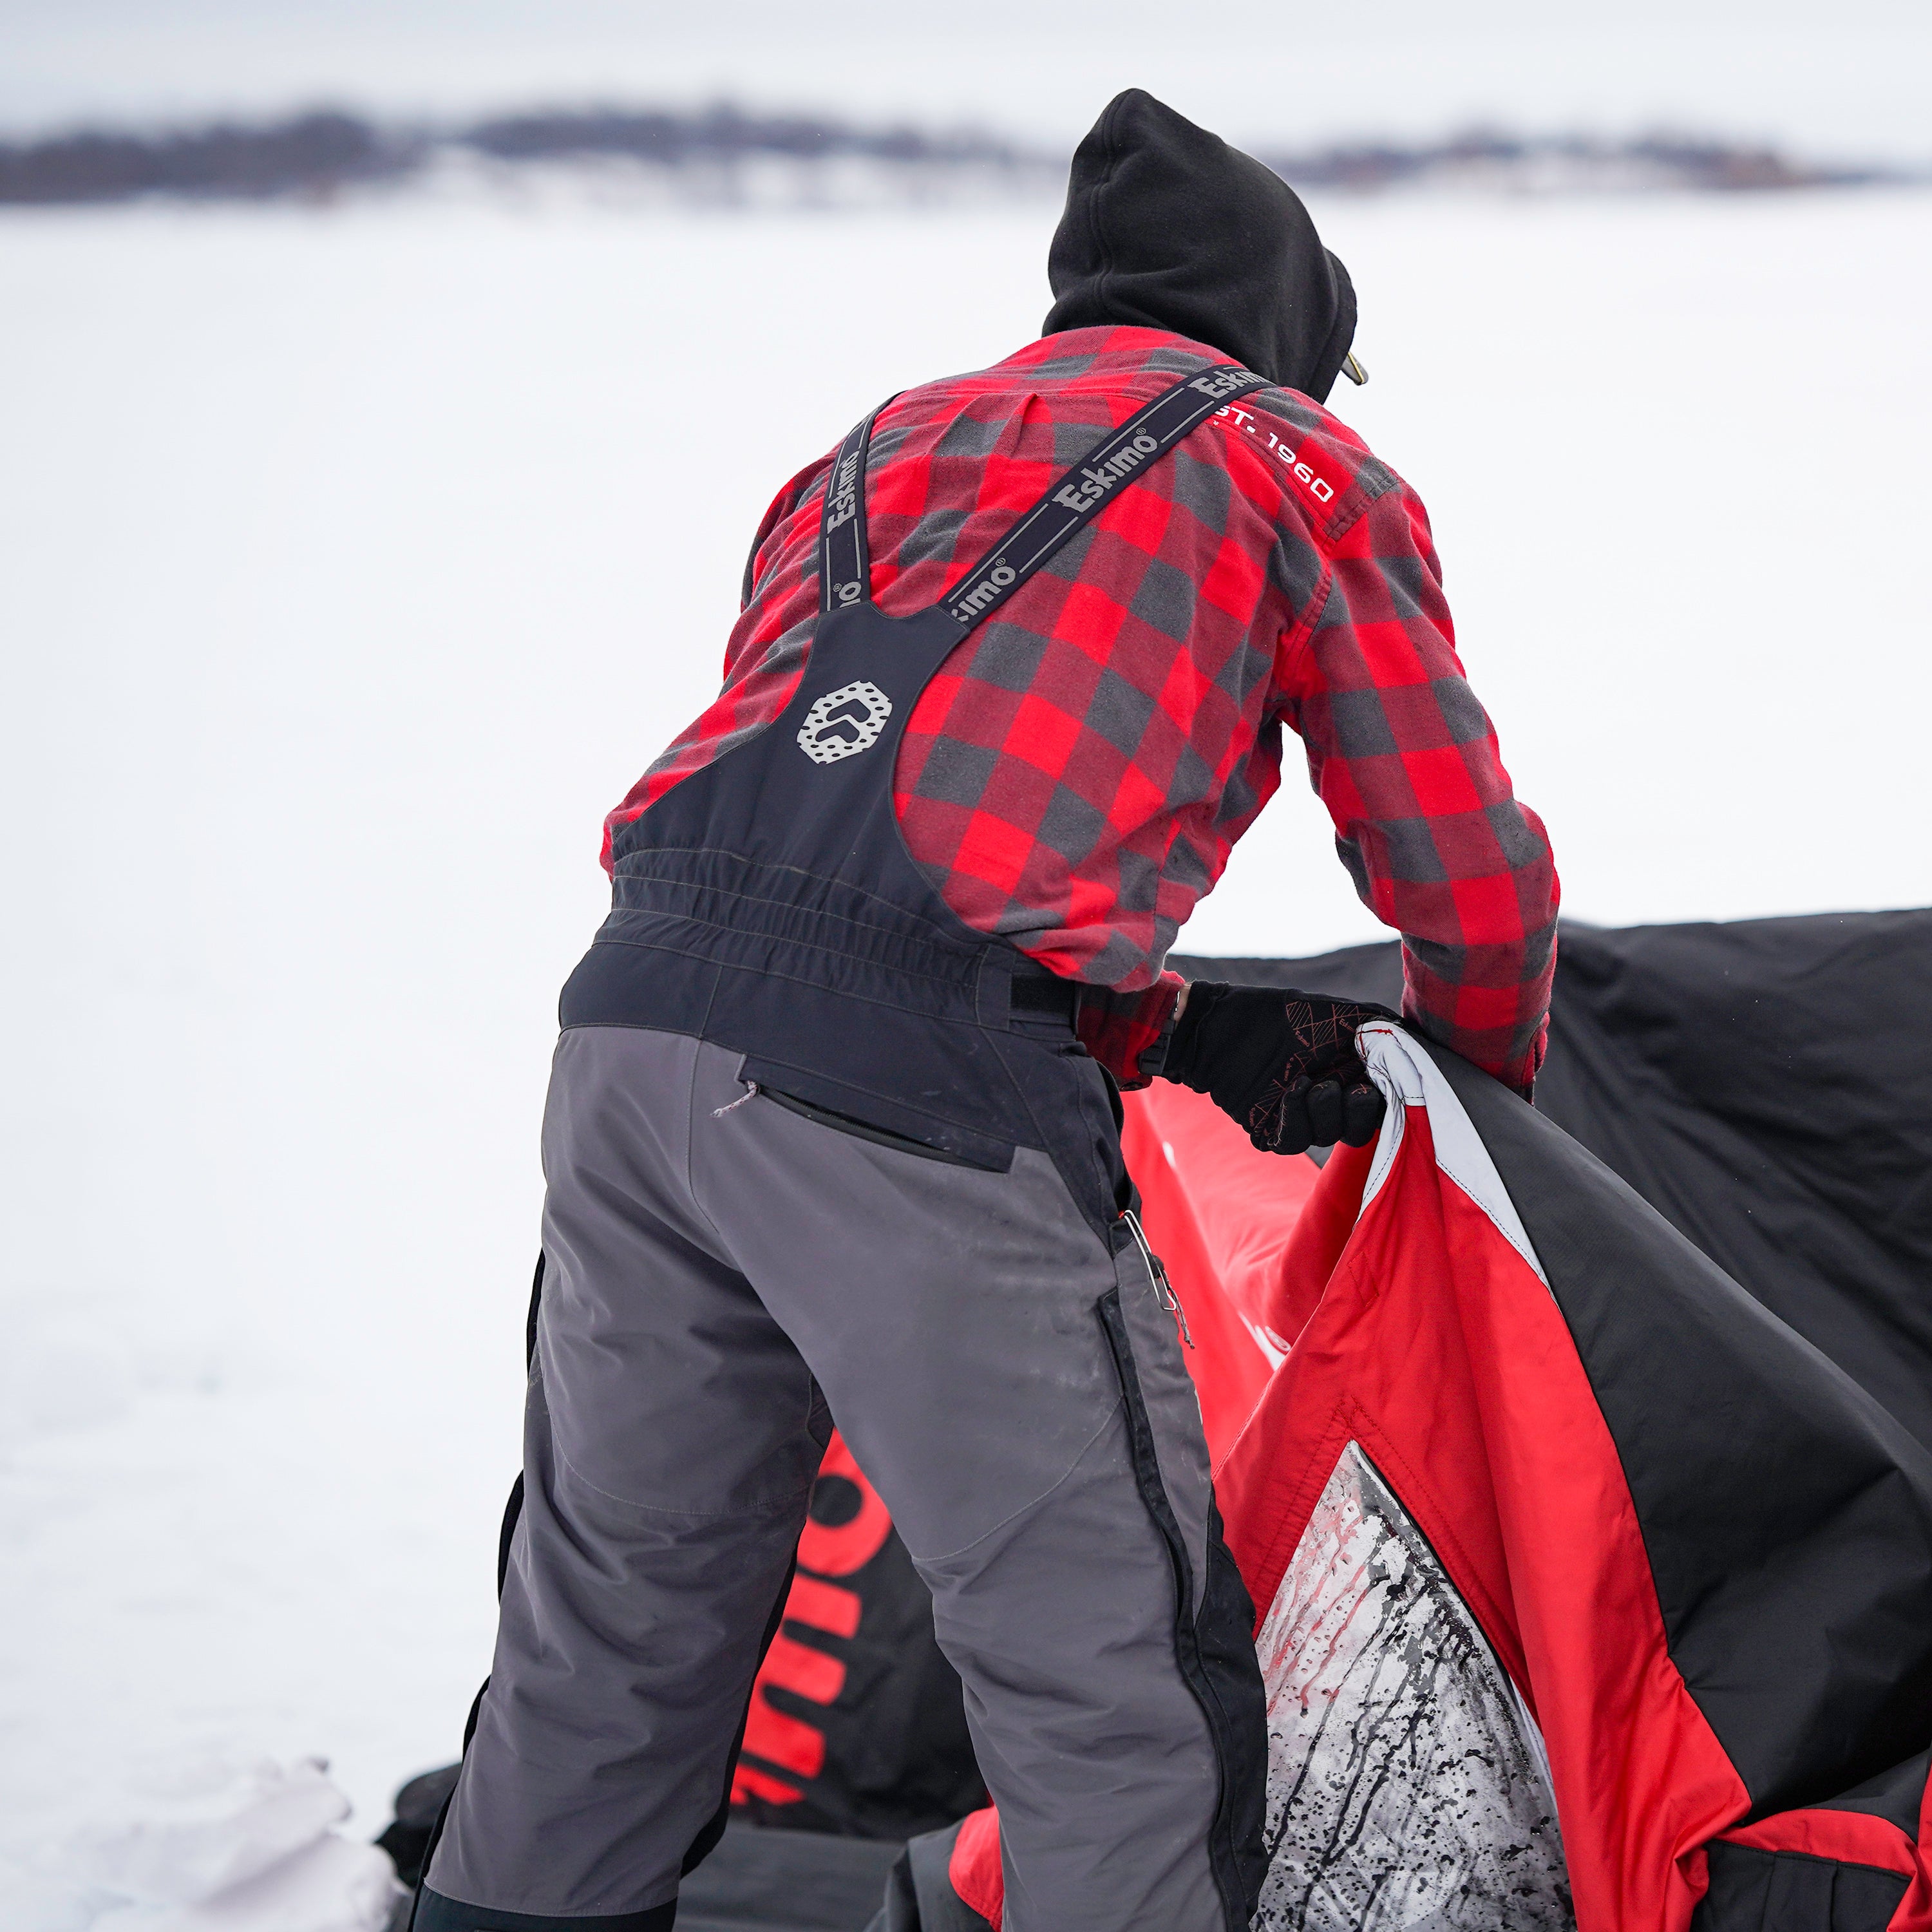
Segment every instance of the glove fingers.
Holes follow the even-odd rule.
[[[1334,1079],[1324,1079],[1313,1084],[1306,1095],[1306,1105],[1312,1144],[1332,1146],[1340,1136],[1342,1122],[1342,1098],[1340,1084]]]
[[[1363,1147],[1375,1137],[1385,1113],[1384,1098],[1378,1088],[1366,1083],[1348,1088],[1343,1094],[1341,1140],[1349,1147]]]
[[[1276,1103],[1260,1122],[1250,1126],[1250,1141],[1259,1150],[1288,1156],[1305,1152],[1312,1142],[1306,1100],[1313,1084],[1304,1075],[1282,1091]]]
[[[1365,1144],[1382,1116],[1380,1097],[1368,1088],[1354,1038],[1357,1026],[1382,1011],[1372,1006],[1297,991],[1196,982],[1168,1044],[1164,1072],[1211,1098],[1244,1127],[1257,1148],[1285,1154],[1300,1153],[1312,1144]]]

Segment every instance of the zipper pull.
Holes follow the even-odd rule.
[[[1145,1260],[1161,1306],[1176,1319],[1182,1337],[1190,1352],[1196,1348],[1183,1304],[1162,1263],[1149,1244],[1137,1215],[1130,1209],[1124,1211],[1122,1218],[1127,1222]]]
[[[1196,1348],[1184,1306],[1178,1293],[1173,1288],[1163,1264],[1156,1256],[1156,1280],[1157,1288],[1162,1296],[1163,1305],[1177,1320],[1184,1344],[1190,1352]]]
[[[712,1118],[720,1118],[745,1104],[761,1091],[758,1084],[754,1081],[748,1083],[746,1093],[732,1102],[712,1110]]]

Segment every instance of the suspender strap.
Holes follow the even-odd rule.
[[[894,398],[880,405],[850,432],[840,448],[827,478],[823,506],[820,543],[820,610],[823,614],[857,604],[869,598],[869,559],[864,506],[866,460],[872,430],[877,417]]]
[[[968,631],[999,607],[1060,547],[1110,502],[1117,492],[1234,396],[1266,385],[1268,380],[1234,364],[1214,365],[1180,382],[1144,406],[1101,442],[1084,462],[1065,473],[979,564],[966,573],[942,601],[943,607]]]
[[[1106,437],[1082,464],[1065,473],[980,562],[962,577],[941,604],[968,632],[1002,604],[1064,543],[1100,512],[1123,484],[1133,479],[1232,397],[1267,384],[1267,379],[1233,363],[1213,366],[1174,384]],[[869,599],[869,563],[864,502],[866,460],[872,429],[890,398],[850,431],[838,452],[826,485],[820,540],[820,612],[847,608]]]

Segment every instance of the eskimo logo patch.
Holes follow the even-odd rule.
[[[1149,458],[1160,454],[1161,446],[1154,438],[1142,430],[1096,464],[1085,464],[1054,494],[1054,501],[1074,512],[1083,513],[1094,508],[1124,480],[1134,473]]]
[[[858,508],[856,485],[860,460],[859,453],[854,451],[838,464],[832,481],[824,527],[827,534],[853,519]]]
[[[1015,583],[1018,574],[1002,556],[982,572],[974,584],[954,593],[951,607],[955,619],[962,622],[970,622],[1005,589]]]
[[[1266,379],[1244,369],[1228,369],[1204,374],[1192,379],[1187,386],[1216,401],[1241,390],[1261,386]]]
[[[880,688],[868,681],[859,680],[824,694],[813,703],[797,734],[797,742],[807,756],[818,764],[829,764],[864,752],[877,742],[892,712],[892,702]]]

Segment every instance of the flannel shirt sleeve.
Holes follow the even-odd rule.
[[[742,573],[740,604],[741,613],[749,607],[766,561],[765,553],[768,543],[795,512],[803,497],[830,466],[830,456],[821,457],[799,471],[782,488],[767,508],[751,544]]]
[[[1126,993],[1094,985],[1082,984],[1076,1020],[1076,1036],[1124,1091],[1147,1087],[1161,1067],[1174,1024],[1178,997],[1184,982],[1179,974],[1165,970],[1153,987]]]
[[[1548,838],[1538,817],[1514,796],[1490,722],[1464,677],[1425,511],[1400,482],[1375,498],[1334,547],[1329,579],[1300,627],[1285,640],[1280,716],[1303,739],[1312,783],[1335,824],[1338,852],[1366,906],[1402,936],[1406,1015],[1426,1034],[1526,1094],[1544,1057],[1560,890]]]

